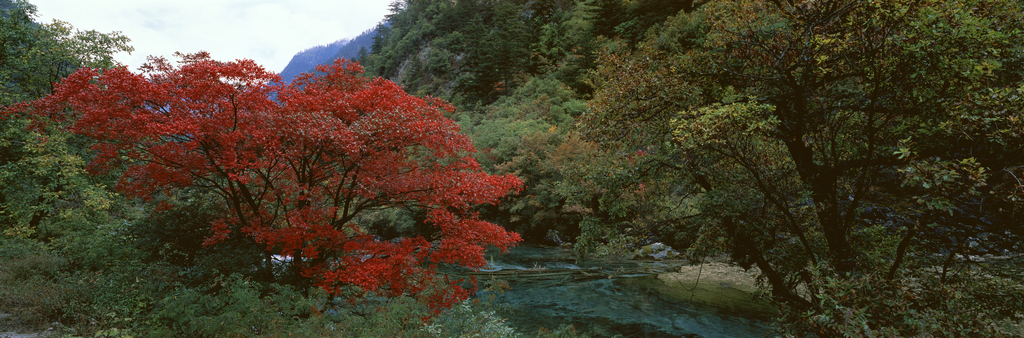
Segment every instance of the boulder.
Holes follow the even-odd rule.
[[[557,246],[561,246],[568,243],[563,237],[557,230],[549,229],[546,236],[543,239],[544,244],[548,245]]]
[[[657,260],[664,259],[671,259],[678,258],[681,254],[669,246],[659,242],[658,242],[642,247],[637,253],[637,258],[644,258],[649,257]]]

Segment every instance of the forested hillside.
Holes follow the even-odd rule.
[[[1018,321],[1024,302],[1020,287],[1024,159],[1020,96],[1024,90],[1021,4],[1017,1],[889,1],[585,1],[408,1],[397,3],[364,62],[371,73],[394,80],[413,93],[448,98],[460,109],[453,115],[476,142],[480,162],[492,173],[517,173],[526,183],[526,190],[485,215],[535,241],[558,234],[572,241],[579,257],[627,252],[656,240],[685,249],[691,260],[726,252],[739,266],[760,268],[766,294],[785,307],[783,331],[797,335],[999,335],[1001,325]]]
[[[372,42],[372,38],[376,35],[375,30],[369,30],[352,39],[342,39],[328,45],[316,46],[297,53],[280,73],[284,82],[291,82],[294,78],[302,73],[314,71],[315,66],[323,64],[325,65],[330,64],[336,59],[341,58],[354,60],[360,57],[360,51],[366,54]]]
[[[566,204],[567,189],[563,175],[570,165],[592,154],[592,145],[570,134],[576,119],[586,109],[585,100],[591,97],[595,88],[588,73],[594,71],[600,50],[618,50],[638,44],[648,31],[657,31],[665,19],[681,11],[692,10],[692,3],[685,1],[644,1],[626,2],[613,1],[408,1],[396,3],[385,24],[378,26],[369,56],[361,61],[370,74],[391,79],[411,93],[436,96],[453,102],[459,109],[455,116],[465,132],[471,135],[480,151],[478,158],[487,170],[497,173],[515,173],[527,182],[527,191],[512,199],[499,210],[485,210],[490,217],[523,234],[529,240],[540,241],[552,229],[566,238],[575,238],[579,233],[580,213],[573,210],[590,207]],[[625,214],[608,217],[625,219]]]
[[[315,46],[302,51],[293,56],[287,65],[280,73],[284,81],[289,82],[297,76],[302,73],[311,71],[316,65],[325,64],[329,64],[334,60],[335,56],[340,49],[351,42],[351,40],[343,39],[327,45]]]
[[[399,0],[379,26],[349,43],[313,48],[296,57],[283,74],[288,84],[250,60],[222,61],[203,53],[178,55],[176,61],[155,60],[140,74],[118,66],[112,54],[131,49],[127,37],[35,22],[35,7],[21,0],[0,8],[0,231],[0,312],[7,313],[0,327],[48,329],[65,336],[409,336],[586,337],[568,326],[520,333],[492,310],[502,307],[476,295],[466,272],[495,266],[485,247],[506,249],[523,241],[569,247],[580,262],[624,260],[654,241],[670,245],[693,263],[716,257],[758,273],[759,296],[779,309],[773,334],[796,337],[1008,337],[1024,335],[1024,27],[1024,5],[1018,0],[814,0],[810,1],[524,0]],[[492,278],[489,294],[503,293],[509,284]]]
[[[550,75],[582,95],[589,95],[593,88],[585,83],[585,73],[594,67],[598,49],[607,43],[636,44],[647,31],[681,10],[693,8],[690,1],[573,1],[541,0],[537,1],[411,1],[397,2],[386,22],[390,25],[378,27],[370,58],[363,62],[373,74],[393,79],[415,93],[428,94],[471,104],[488,104],[511,93],[534,75]],[[612,42],[620,37],[624,40]]]
[[[0,236],[0,332],[27,330],[65,337],[356,336],[431,335],[428,324],[451,331],[511,330],[492,313],[466,302],[474,285],[438,272],[439,266],[461,270],[485,265],[484,246],[510,247],[521,237],[481,218],[472,208],[521,189],[522,183],[516,176],[485,174],[471,156],[473,144],[444,113],[455,110],[448,102],[411,96],[390,81],[365,78],[359,65],[339,61],[303,74],[287,85],[277,81],[278,76],[249,60],[215,61],[206,53],[176,54],[176,62],[154,57],[138,74],[113,60],[114,53],[132,50],[129,39],[121,34],[77,30],[62,22],[38,24],[35,6],[19,0],[0,11]],[[389,210],[415,210],[418,220],[408,224],[426,235],[386,241],[372,225],[385,223]]]

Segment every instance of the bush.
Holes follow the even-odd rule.
[[[207,283],[222,275],[238,274],[264,282],[273,280],[272,269],[265,259],[266,255],[265,249],[235,233],[215,245],[207,246],[203,244],[211,234],[211,224],[222,216],[225,212],[210,195],[184,191],[180,191],[170,198],[170,208],[154,210],[131,226],[130,232],[136,239],[133,245],[146,255],[146,262],[165,262],[182,269],[183,282],[190,286],[197,286],[203,283]]]
[[[165,277],[172,274],[162,265],[145,266],[139,263],[128,238],[107,226],[101,226],[92,232],[72,232],[66,236],[55,238],[47,245],[26,238],[8,238],[0,243],[0,312],[13,314],[11,324],[21,329],[38,330],[50,327],[62,333],[92,336],[101,331],[115,329],[119,332],[132,329],[136,324],[132,321],[150,307],[151,299],[164,290],[171,280]]]
[[[68,264],[67,259],[48,253],[32,241],[21,239],[8,239],[0,243],[0,287],[0,312],[13,315],[13,325],[35,329],[39,328],[60,317],[64,302],[67,298],[64,289],[53,281],[62,273]]]
[[[432,323],[424,328],[432,337],[519,337],[514,328],[505,323],[506,319],[497,316],[493,310],[489,310],[470,300],[466,300],[446,311],[443,315],[433,318]]]
[[[566,324],[560,326],[557,330],[551,331],[545,329],[541,329],[536,336],[538,338],[588,338],[589,336],[585,334],[581,333],[577,333],[575,327],[572,325]]]
[[[341,307],[331,312],[333,320],[344,337],[379,337],[383,338],[398,337],[430,337],[422,329],[424,325],[424,318],[428,317],[430,313],[429,306],[413,298],[404,296],[391,298],[375,297],[367,297],[354,306]]]
[[[145,336],[158,337],[238,337],[261,336],[330,336],[334,330],[320,313],[326,303],[323,296],[306,297],[293,287],[271,284],[265,287],[238,274],[217,278],[209,287],[191,288],[182,286],[164,296],[147,319]]]
[[[887,279],[876,275],[863,275],[846,278],[823,278],[813,286],[821,291],[820,306],[816,312],[802,312],[786,309],[780,323],[781,333],[790,336],[905,337],[1005,337],[1021,335],[1020,318],[1015,316],[1024,305],[1024,290],[1020,289],[1019,282],[979,273],[966,269],[943,281],[932,273],[923,271],[912,278]]]

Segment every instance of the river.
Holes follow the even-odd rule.
[[[495,251],[488,251],[489,268],[476,274],[482,288],[496,280],[504,280],[510,287],[502,292],[480,291],[477,296],[483,299],[492,299],[502,314],[520,333],[531,334],[542,328],[555,329],[564,324],[572,324],[576,330],[594,337],[608,337],[618,335],[626,337],[762,337],[769,331],[771,314],[764,310],[768,305],[758,304],[746,293],[738,291],[723,283],[716,289],[700,289],[702,302],[692,301],[694,297],[678,297],[678,291],[687,291],[683,285],[670,285],[657,277],[660,272],[673,271],[686,262],[672,261],[661,262],[629,260],[618,262],[598,261],[576,265],[572,251],[556,247],[522,245],[503,255]],[[747,302],[752,306],[736,305],[737,299],[742,303]]]

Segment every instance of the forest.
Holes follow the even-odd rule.
[[[1024,335],[1024,41],[1024,3],[1019,0],[690,0],[398,0],[378,27],[369,50],[319,66],[289,82],[250,60],[218,61],[205,52],[182,51],[170,59],[155,57],[137,72],[120,65],[111,55],[133,50],[128,36],[76,29],[65,23],[37,24],[35,6],[20,0],[0,9],[0,323],[0,331],[37,331],[53,337],[221,337],[225,336],[450,337],[581,337],[593,335],[567,324],[534,331],[518,330],[502,317],[501,305],[478,295],[501,293],[510,284],[465,275],[494,263],[487,250],[506,251],[518,245],[561,244],[580,262],[628,255],[655,242],[674,247],[685,261],[699,265],[712,256],[757,273],[755,296],[776,308],[769,337],[1011,337]]]

